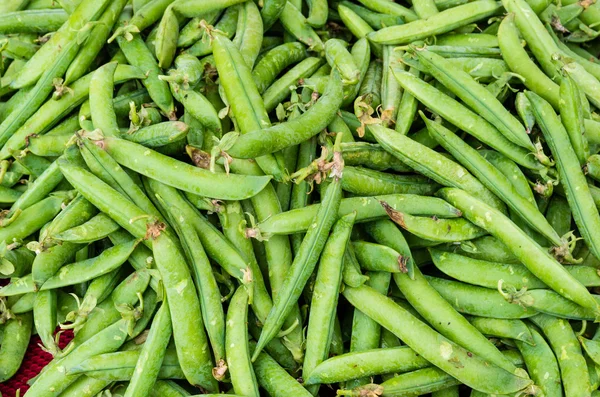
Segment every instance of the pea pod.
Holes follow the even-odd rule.
[[[417,20],[418,16],[411,10],[399,4],[393,3],[388,2],[384,0],[360,0],[359,2],[371,9],[380,13],[389,14],[401,17],[406,21],[411,22]]]
[[[534,151],[535,147],[529,138],[522,124],[507,110],[502,105],[493,95],[474,80],[466,73],[461,70],[454,68],[442,57],[430,51],[415,51],[419,60],[428,70],[433,76],[461,99],[466,104],[493,125],[508,139],[514,143],[530,150]]]
[[[397,45],[401,44],[405,44],[439,34],[449,32],[455,29],[486,18],[494,14],[498,9],[498,4],[494,2],[485,0],[481,0],[448,9],[431,16],[428,18],[415,21],[402,25],[392,26],[383,28],[369,35],[369,39],[376,43]]]
[[[559,103],[559,108],[561,117],[561,121],[565,128],[569,136],[571,144],[581,165],[585,164],[590,153],[587,140],[584,134],[584,125],[583,108],[580,91],[576,84],[571,77],[567,76],[561,81],[560,87],[561,99]]]
[[[21,365],[27,349],[31,335],[33,322],[32,313],[26,313],[19,315],[12,319],[4,326],[2,343],[0,347],[0,378],[3,382],[13,377]]]
[[[56,31],[66,22],[69,16],[63,9],[43,9],[41,10],[16,10],[12,12],[3,12],[0,21],[0,33],[4,34],[25,33],[33,33],[44,34]]]
[[[216,24],[214,28],[230,39],[232,38],[236,30],[237,26],[239,8],[234,6],[226,9],[222,16]],[[198,57],[204,56],[212,53],[212,45],[208,32],[204,32],[201,38],[197,41],[189,48],[185,52],[191,55]],[[266,20],[262,22],[266,25]]]
[[[463,211],[463,216],[484,228],[501,241],[514,253],[530,271],[551,288],[565,297],[596,312],[598,305],[586,289],[549,254],[510,221],[507,217],[461,190],[449,188],[440,189],[439,195]],[[519,239],[519,244],[514,244],[514,239]]]
[[[261,95],[275,80],[278,74],[289,66],[302,60],[307,57],[305,48],[301,43],[293,42],[280,45],[268,51],[258,62],[252,71],[252,77]]]
[[[324,50],[323,42],[310,25],[300,10],[293,5],[292,3],[288,1],[283,8],[279,17],[282,24],[287,31],[299,41],[307,45],[312,51],[320,52]]]
[[[327,189],[318,213],[312,222],[317,222],[317,226],[307,231],[300,248],[290,268],[289,273],[274,300],[274,306],[266,320],[260,337],[253,355],[254,361],[262,349],[276,334],[293,307],[292,303],[298,298],[304,286],[308,280],[325,245],[325,239],[333,225],[336,218],[341,199],[341,175],[343,168],[343,160],[339,151],[339,142],[336,142],[336,153],[331,175],[333,180]]]
[[[503,393],[520,390],[531,384],[530,380],[518,377],[492,364],[485,365],[483,360],[442,336],[396,304],[390,299],[366,286],[362,286],[358,288],[345,287],[343,294],[350,302],[354,306],[390,330],[420,355],[462,382],[477,389],[490,393]],[[461,366],[453,366],[452,361],[461,363]],[[413,327],[405,327],[401,325],[411,323]],[[425,337],[430,343],[423,343]]]

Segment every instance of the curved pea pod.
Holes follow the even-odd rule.
[[[402,340],[418,354],[453,377],[473,388],[489,393],[498,393],[521,390],[531,384],[530,380],[519,377],[484,360],[442,336],[387,297],[366,286],[362,286],[358,288],[345,287],[343,294],[352,305],[391,331]],[[458,366],[453,364],[458,362],[462,364]],[[411,328],[405,325],[411,323]]]
[[[129,350],[103,354],[94,356],[71,368],[69,374],[76,374],[93,379],[108,381],[129,381],[135,373],[136,364],[142,353],[143,346],[138,350]],[[158,379],[185,379],[178,362],[175,349],[168,348],[164,353],[164,359],[161,357],[162,365],[159,366]],[[148,382],[147,385],[151,388],[155,382]],[[157,362],[154,360],[145,360],[148,362]]]
[[[380,29],[387,26],[399,25],[404,23],[404,19],[400,16],[392,14],[376,12],[369,9],[350,2],[345,0],[341,2],[340,1],[340,5],[347,8],[351,10],[363,19],[374,29]],[[341,17],[342,12],[337,7]]]
[[[425,276],[426,279],[431,286],[460,313],[483,317],[487,317],[505,319],[521,319],[530,317],[539,313],[530,307],[523,307],[509,303],[500,294],[496,289],[491,289],[479,287],[449,280]]]
[[[136,9],[134,14],[128,22],[127,26],[117,28],[112,36],[108,40],[109,44],[121,35],[128,33],[132,34],[141,32],[159,20],[167,8],[175,0],[149,0],[141,7]]]
[[[469,322],[483,334],[485,335],[510,339],[523,342],[533,346],[536,344],[530,330],[523,321],[515,319],[500,319],[480,317],[473,317],[468,318]]]
[[[276,108],[279,104],[291,95],[290,86],[295,86],[298,82],[314,73],[320,68],[323,62],[322,58],[312,57],[308,57],[297,64],[267,88],[263,94],[263,99],[266,111],[270,112]]]
[[[190,89],[180,89],[178,90],[173,90],[174,97],[179,101],[190,114],[202,123],[205,127],[218,134],[222,133],[222,128],[221,121],[218,116],[217,112],[214,107],[206,97],[197,91]]]
[[[246,176],[231,174],[225,176],[211,173],[210,171],[195,167],[168,157],[137,144],[113,137],[105,137],[102,141],[103,147],[116,161],[125,166],[148,177],[153,178],[176,188],[207,197],[230,200],[238,200],[252,197],[262,190],[271,178],[266,176]]]
[[[517,340],[516,344],[524,359],[526,367],[537,387],[539,387],[546,396],[562,396],[562,388],[560,374],[556,356],[542,335],[534,328],[530,328],[530,332],[533,338],[533,344],[528,344]]]
[[[159,79],[160,69],[153,56],[150,52],[143,40],[139,36],[135,36],[131,42],[122,37],[117,38],[119,46],[125,55],[129,63],[137,67],[145,73],[147,77],[142,81],[152,99],[163,112],[171,119],[175,117],[175,110],[172,96],[167,83]]]
[[[594,204],[585,176],[581,170],[579,161],[575,150],[570,141],[568,134],[550,104],[536,94],[528,91],[526,94],[532,105],[533,112],[555,159],[561,180],[566,192],[567,199],[575,221],[583,238],[594,255],[600,255],[600,237],[596,232],[600,227],[600,218]]]
[[[584,134],[585,129],[584,124],[583,108],[580,91],[575,82],[569,75],[562,79],[560,86],[560,94],[561,99],[559,103],[560,119],[568,134],[570,142],[581,165],[585,164],[590,154],[587,140]]]
[[[72,134],[64,135],[49,135],[38,136],[30,139],[27,148],[32,153],[44,157],[58,156],[62,155],[67,145],[72,138]]]
[[[343,23],[352,33],[356,37],[360,40],[366,37],[369,33],[373,32],[373,29],[365,20],[346,4],[343,2],[338,5],[337,10]],[[383,53],[383,46],[376,44],[370,44],[370,46],[376,56],[381,57]]]
[[[531,318],[531,321],[540,328],[542,332],[546,337],[557,359],[561,374],[562,384],[566,395],[581,396],[590,394],[589,371],[576,336],[567,320],[557,318],[544,314],[540,314]]]
[[[345,85],[354,85],[358,83],[360,78],[361,72],[355,63],[353,57],[347,49],[347,43],[338,39],[331,39],[326,42],[324,47],[326,58],[331,67],[337,69],[342,79],[342,83]]]
[[[57,325],[57,295],[56,291],[39,291],[35,293],[35,299],[33,303],[33,312],[35,328],[42,342],[45,349],[53,355],[55,355],[60,352],[54,338],[54,332]]]
[[[41,290],[53,289],[84,282],[108,273],[122,265],[128,258],[139,242],[134,240],[130,242],[114,246],[103,251],[99,256],[82,261],[63,266],[55,276],[51,277],[42,284]]]
[[[597,312],[599,306],[584,286],[580,283],[568,272],[548,253],[504,215],[465,192],[458,189],[445,188],[437,192],[440,196],[463,211],[463,216],[487,230],[506,245],[521,262],[535,275],[548,286],[568,299]]]
[[[498,32],[498,39],[500,48],[504,59],[512,71],[524,77],[524,83],[527,88],[535,92],[551,103],[556,110],[559,106],[559,86],[543,72],[539,68],[531,59],[523,47],[519,35],[519,31],[515,24],[515,13],[509,13],[504,19],[500,25]]]
[[[300,143],[305,140],[315,135],[326,127],[332,120],[342,101],[342,84],[339,75],[334,72],[323,96],[303,114],[292,120],[271,127],[249,132],[239,137],[228,152],[231,156],[241,158],[253,158],[272,153]]]
[[[535,124],[535,118],[531,108],[531,104],[523,92],[518,92],[515,99],[515,108],[525,127],[528,134],[530,134]]]
[[[280,15],[279,19],[286,31],[296,38],[299,41],[307,45],[309,49],[316,52],[320,52],[324,50],[324,45],[320,38],[310,25],[309,25],[307,20],[299,9],[295,7],[289,0],[285,5]]]
[[[17,201],[18,199],[22,194],[22,193],[16,190],[7,187],[1,186],[0,189],[0,203],[5,204],[11,204]]]
[[[462,130],[490,146],[524,167],[534,170],[541,170],[545,167],[531,155],[528,150],[515,144],[504,136],[494,127],[482,118],[453,99],[422,80],[407,72],[395,70],[394,74],[402,87],[426,106]]]
[[[121,137],[125,139],[151,148],[160,147],[185,138],[189,130],[189,126],[183,122],[175,121],[170,121],[154,124],[137,130],[130,134],[122,134]]]
[[[62,9],[43,9],[39,10],[17,10],[10,12],[3,12],[0,17],[0,33],[4,34],[27,33],[31,33],[44,34],[57,31],[68,19],[69,14]]]
[[[489,189],[504,202],[530,226],[547,238],[552,244],[561,248],[565,243],[534,204],[519,193],[509,179],[476,150],[470,146],[449,130],[440,124],[424,119],[430,134],[450,153],[471,172]]]
[[[508,139],[514,143],[535,152],[535,148],[521,123],[487,90],[466,73],[462,70],[454,67],[441,56],[430,51],[415,51],[419,60],[435,78],[455,94],[466,104],[495,127]]]
[[[458,245],[460,250],[461,255],[476,259],[494,262],[499,262],[511,264],[521,264],[520,260],[507,248],[505,244],[495,237],[491,236],[484,236],[477,239],[464,242],[462,242]]]
[[[36,299],[37,293],[35,292],[30,292],[20,296],[16,302],[10,306],[10,311],[14,314],[21,314],[30,312],[33,310],[33,306]]]
[[[127,320],[122,319],[105,328],[85,342],[79,345],[75,345],[69,354],[62,358],[52,361],[49,365],[45,367],[45,371],[39,375],[31,386],[28,392],[34,395],[57,396],[79,377],[78,375],[67,375],[65,374],[70,368],[95,355],[111,352],[117,350],[125,341],[127,334]]]
[[[513,303],[525,305],[530,307],[541,313],[545,313],[560,318],[579,320],[594,320],[595,316],[594,311],[587,308],[582,307],[551,290],[547,289],[538,289],[524,292],[516,291],[512,288],[507,288],[503,293],[507,299]],[[593,295],[594,299],[600,303],[600,297]]]
[[[432,195],[440,186],[425,177],[414,175],[396,175],[367,169],[360,167],[346,167],[342,186],[343,190],[359,195],[411,194],[426,195]]]
[[[376,43],[397,45],[404,44],[423,39],[431,36],[449,32],[458,28],[486,18],[495,14],[498,10],[499,5],[495,2],[487,0],[481,0],[448,9],[424,19],[411,22],[403,25],[399,25],[383,28],[369,35],[369,39]]]
[[[177,39],[177,47],[189,47],[197,42],[208,38],[208,33],[205,28],[208,25],[213,26],[221,15],[221,10],[214,10],[202,16],[193,18],[179,31],[179,35]]]
[[[497,208],[503,209],[504,205],[500,200],[463,167],[453,161],[405,136],[394,131],[378,125],[370,125],[369,129],[382,147],[399,159],[399,160],[444,186],[455,186],[469,191],[483,200]]]
[[[411,22],[417,20],[419,17],[411,10],[399,4],[391,2],[384,0],[360,0],[358,1],[368,8],[372,10],[376,11],[380,13],[392,15],[403,18],[405,20]]]
[[[19,315],[12,319],[8,320],[2,331],[3,335],[2,342],[0,346],[0,381],[4,382],[11,378],[17,371],[20,367],[28,347],[32,331],[33,319],[31,313],[27,313]]]
[[[102,392],[105,388],[109,386],[111,382],[106,380],[96,379],[85,376],[81,376],[62,392],[62,397],[92,397]]]
[[[93,74],[90,83],[90,107],[92,119],[95,128],[99,128],[104,135],[113,136],[119,136],[119,128],[115,111],[113,105],[114,77],[114,73],[118,63],[109,63],[99,67]]]
[[[268,51],[258,62],[252,71],[252,76],[258,90],[261,94],[273,83],[278,75],[289,66],[301,61],[307,57],[307,53],[304,45],[296,42],[282,44]]]
[[[349,241],[356,214],[355,211],[339,219],[334,226],[323,250],[314,286],[308,323],[306,341],[306,350],[303,365],[303,378],[307,378],[315,368],[329,356],[331,342],[334,331],[334,321],[337,317],[336,310],[342,278],[342,269],[344,260],[345,248]]]
[[[31,272],[31,266],[35,256],[35,254],[24,246],[20,246],[17,244],[6,244],[6,242],[0,242],[0,277],[8,277],[12,278],[17,277],[22,277]]]
[[[384,201],[394,209],[413,215],[434,215],[441,218],[452,218],[460,216],[460,212],[442,200],[436,200],[435,198],[412,195],[386,195],[388,196],[360,197],[342,199],[340,205],[338,216],[343,216],[353,211],[357,211],[356,223],[361,223],[388,217],[386,210],[381,206],[380,201]],[[263,235],[276,234],[292,234],[308,230],[312,220],[319,210],[321,204],[314,204],[305,207],[273,215],[259,224],[257,228]]]
[[[321,363],[311,371],[310,375],[304,378],[304,385],[323,384],[328,384],[346,381],[366,376],[372,376],[391,373],[400,373],[412,371],[432,365],[410,348],[406,346],[397,346],[399,347],[375,349],[348,353],[330,358]]]
[[[288,0],[264,0],[261,11],[261,15],[263,22],[265,33],[275,23],[276,23],[284,8]]]
[[[156,56],[158,60],[158,66],[165,69],[171,66],[176,53],[179,34],[179,23],[177,17],[174,12],[172,6],[168,6],[165,11],[158,26],[155,43]]]
[[[117,0],[110,2],[100,18],[97,24],[93,26],[90,32],[90,36],[83,45],[71,64],[65,74],[64,83],[66,86],[84,75],[105,45],[111,31],[127,2],[126,0]]]

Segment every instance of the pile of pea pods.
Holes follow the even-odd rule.
[[[0,0],[0,317],[0,382],[9,382],[27,362],[24,358],[34,339],[54,358],[29,384],[25,397],[319,396],[537,396],[596,397],[600,395],[600,77],[600,5],[591,0],[113,0]],[[65,347],[57,342],[65,332],[75,335]]]

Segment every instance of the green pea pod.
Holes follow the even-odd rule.
[[[158,60],[158,66],[165,69],[171,66],[177,49],[177,44],[179,33],[179,25],[177,17],[174,12],[172,6],[168,6],[165,11],[158,26],[155,44],[156,52],[156,56]]]
[[[223,199],[237,200],[251,197],[260,192],[269,181],[271,177],[261,176],[245,176],[230,174],[224,179],[220,176],[209,171],[191,166],[153,151],[140,145],[117,138],[106,137],[102,140],[103,147],[117,162],[142,174],[183,190],[198,194],[202,196]],[[177,172],[168,172],[177,169]],[[216,183],[216,179],[220,180]]]
[[[586,320],[590,321],[594,319],[595,315],[594,311],[583,307],[563,297],[554,291],[547,289],[539,289],[525,292],[516,297],[512,293],[512,287],[508,292],[502,291],[506,294],[505,298],[515,303],[521,303],[534,309],[540,313],[545,313],[560,318],[576,320]],[[594,295],[595,300],[600,302],[600,297]]]
[[[239,7],[233,6],[226,9],[222,16],[214,27],[218,31],[229,39],[231,39],[235,33],[237,26]],[[185,51],[189,54],[198,57],[208,55],[212,53],[212,43],[209,34],[205,32],[199,40]],[[262,21],[266,26],[266,21]]]
[[[50,196],[28,207],[21,211],[16,220],[0,229],[0,241],[11,241],[14,239],[23,239],[37,231],[46,223],[53,219],[61,209],[64,199],[56,196]]]
[[[73,397],[92,397],[103,391],[106,387],[110,385],[111,381],[108,381],[100,379],[96,379],[84,376],[81,376],[62,392],[60,396]]]
[[[259,54],[262,42],[263,32],[263,22],[257,6],[254,2],[246,2],[239,6],[238,24],[233,42],[239,49],[248,67],[252,69]]]
[[[61,9],[43,9],[39,10],[17,10],[10,12],[2,12],[0,16],[0,33],[4,34],[27,33],[31,33],[44,34],[57,31],[68,19],[69,14]]]
[[[378,171],[384,171],[389,170],[397,172],[410,172],[410,168],[388,152],[378,145],[365,142],[357,142],[353,143],[342,143],[342,150],[346,166],[359,166]]]
[[[521,342],[517,340],[516,344],[524,359],[527,369],[536,385],[540,388],[545,395],[562,395],[562,388],[560,374],[557,359],[548,343],[536,329],[530,327],[529,331],[533,337],[534,345]]]
[[[490,124],[481,117],[466,108],[453,99],[427,83],[407,72],[395,70],[394,73],[399,82],[405,90],[415,97],[426,106],[433,110],[451,123],[500,152],[519,164],[527,168],[534,170],[541,170],[545,167],[537,161],[533,156],[529,155],[529,151],[515,144],[509,140]]]
[[[157,267],[161,274],[162,280],[166,290],[172,322],[177,325],[173,327],[173,335],[181,367],[188,380],[193,384],[199,385],[212,392],[217,388],[216,381],[212,375],[213,364],[210,355],[206,336],[200,311],[200,304],[185,259],[171,238],[163,233],[153,241],[153,250]]]
[[[146,4],[135,11],[135,13],[126,26],[117,28],[114,34],[108,39],[108,43],[110,43],[118,37],[127,33],[138,33],[145,30],[147,28],[152,25],[160,19],[169,5],[175,1],[173,0],[151,0],[146,2]]]
[[[55,276],[51,277],[42,284],[41,290],[48,290],[84,282],[108,273],[122,265],[128,258],[131,253],[135,248],[138,242],[134,240],[127,243],[114,246],[105,250],[99,255],[93,258],[63,266]]]
[[[310,25],[307,20],[299,9],[295,7],[289,0],[285,5],[280,15],[279,19],[287,32],[301,42],[307,45],[311,51],[322,52],[324,49],[324,45],[320,38]]]
[[[437,333],[424,323],[396,304],[390,299],[368,287],[363,286],[358,288],[345,287],[343,294],[350,302],[354,306],[390,330],[421,356],[445,371],[453,377],[470,386],[488,393],[503,393],[521,390],[531,384],[530,380],[516,376],[507,371],[489,363],[484,365],[484,360]],[[453,366],[452,362],[461,362],[460,366]],[[406,327],[401,324],[411,323],[412,327]],[[430,343],[423,343],[424,337]]]
[[[349,51],[346,48],[348,44],[339,39],[329,39],[325,44],[325,52],[326,58],[330,66],[338,71],[342,79],[342,83],[345,85],[354,85],[359,83],[361,71],[355,63],[353,58]]]
[[[466,104],[498,129],[506,138],[519,145],[532,151],[536,150],[534,146],[521,123],[489,92],[467,74],[461,70],[454,68],[442,57],[430,51],[416,51],[416,54],[420,61],[434,77],[460,98]]]
[[[203,27],[206,25],[214,25],[221,15],[221,10],[216,10],[199,17],[192,18],[180,31],[177,40],[177,47],[189,47],[199,41],[204,39],[207,32]]]
[[[436,152],[392,130],[376,125],[370,125],[369,129],[381,145],[399,159],[421,173],[429,177],[444,186],[449,186],[460,187],[471,192],[487,202],[497,208],[504,209],[504,204],[465,169],[461,166]]]
[[[127,320],[122,320],[118,321],[99,332],[81,345],[75,345],[69,354],[62,358],[52,361],[49,365],[45,367],[45,371],[37,377],[28,392],[34,395],[57,396],[79,377],[79,375],[66,375],[65,372],[82,361],[94,355],[115,351],[124,343],[127,333]]]
[[[148,91],[152,99],[161,110],[166,114],[169,119],[175,118],[175,110],[172,96],[167,83],[159,79],[160,69],[152,54],[143,41],[139,36],[135,36],[130,42],[121,36],[117,38],[119,46],[130,64],[143,70],[147,77],[142,82]]]
[[[600,217],[597,211],[589,211],[590,208],[594,208],[593,199],[589,191],[587,182],[580,166],[575,149],[571,144],[568,134],[550,104],[536,94],[528,91],[526,94],[531,103],[534,114],[554,157],[573,215],[574,220],[591,251],[596,255],[600,254],[600,243],[596,236],[595,230],[600,230]]]
[[[248,342],[248,331],[246,326],[248,309],[248,296],[245,288],[238,288],[232,298],[227,314],[226,342],[227,352],[227,361],[232,382],[233,390],[240,395],[251,396],[259,396],[258,386],[250,358],[250,354]]]
[[[419,18],[413,11],[399,4],[395,3],[391,3],[385,0],[360,0],[358,1],[368,8],[383,14],[388,14],[400,17],[409,22],[415,21]]]
[[[512,339],[516,341],[520,341],[532,346],[536,344],[530,330],[523,321],[514,319],[499,319],[480,317],[473,317],[468,318],[469,322],[484,335]]]
[[[55,65],[58,58],[62,56],[67,48],[79,47],[77,37],[81,29],[89,22],[97,20],[107,6],[109,2],[108,0],[97,1],[93,0],[83,0],[67,20],[47,42],[36,53],[21,70],[17,78],[11,83],[11,87],[16,89],[26,87],[34,84],[50,69],[51,65]],[[69,60],[61,74],[65,72],[70,63]]]
[[[407,135],[413,123],[417,111],[418,103],[417,99],[409,92],[405,90],[402,94],[398,108],[396,120],[395,130],[403,135]],[[410,67],[408,72],[418,78],[420,77],[420,71],[414,67]]]
[[[307,57],[306,49],[301,43],[295,42],[280,45],[268,51],[257,63],[252,72],[252,76],[260,94],[264,93],[275,80],[278,75],[289,66],[301,61]]]
[[[125,134],[121,135],[123,138],[147,147],[155,148],[156,147],[161,147],[180,140],[185,139],[189,129],[188,125],[182,122],[174,121],[169,121],[155,124],[142,128],[130,134]]]
[[[301,80],[311,75],[323,64],[323,60],[321,58],[309,57],[298,63],[282,76],[274,82],[271,86],[267,88],[263,94],[264,105],[267,112],[274,110],[279,104],[291,95],[290,86],[294,86]]]
[[[9,320],[4,327],[2,343],[0,346],[0,380],[4,382],[13,377],[21,365],[28,347],[32,331],[33,319],[31,313],[26,313]]]
[[[65,73],[64,84],[68,85],[83,76],[96,58],[106,43],[111,31],[127,2],[126,0],[117,0],[109,3],[106,9],[98,20],[98,24],[91,28],[90,36],[83,45],[71,64]]]
[[[384,201],[395,210],[401,211],[412,215],[433,216],[441,218],[452,218],[460,216],[460,211],[441,200],[435,198],[411,195],[397,195],[347,198],[341,200],[338,216],[342,216],[357,210],[356,224],[388,217],[386,210],[381,206],[380,202]],[[303,232],[309,229],[311,221],[320,209],[320,204],[315,204],[274,215],[258,224],[257,231],[266,236],[274,234],[290,234]]]
[[[566,298],[594,311],[598,310],[598,305],[586,289],[548,253],[517,227],[504,215],[465,192],[455,188],[445,188],[440,190],[438,194],[463,212],[463,216],[489,231],[492,235],[504,243],[522,262],[530,271],[551,288]],[[516,238],[520,243],[515,244]]]
[[[90,105],[92,120],[95,127],[100,129],[104,135],[111,136],[120,136],[116,115],[113,106],[114,74],[117,64],[115,63],[108,63],[95,71],[90,82]]]
[[[401,57],[403,52],[399,51],[395,51],[393,47],[389,46],[383,48],[383,71],[381,91],[382,116],[384,126],[388,127],[396,122],[396,118],[398,113],[398,107],[401,101],[402,91],[400,86],[393,74],[392,70],[398,68],[402,68]]]
[[[284,395],[288,394],[300,397],[309,397],[313,395],[308,391],[270,356],[267,353],[261,352],[254,362],[254,369],[258,383],[264,389],[271,395]],[[254,349],[255,343],[250,341],[250,349]]]
[[[11,150],[21,149],[26,147],[27,137],[32,134],[42,134],[48,130],[66,116],[86,99],[89,93],[89,89],[92,72],[74,82],[71,86],[71,90],[69,95],[65,95],[57,100],[47,101],[10,137],[4,146],[0,150],[0,158],[7,158],[11,156]],[[138,68],[127,65],[118,65],[114,77],[115,83],[120,83],[132,79],[145,79],[145,75]]]
[[[216,10],[221,10],[244,2],[244,0],[211,0],[199,2],[195,0],[177,0],[174,5],[174,10],[183,17],[195,17]]]
[[[366,21],[345,2],[339,3],[338,9],[337,9],[343,23],[352,33],[356,38],[361,39],[365,38],[368,34],[374,31],[367,21]],[[371,44],[372,52],[378,57],[382,57],[383,53],[383,47],[378,44]]]
[[[344,190],[360,196],[394,194],[398,193],[403,194],[410,194],[431,195],[440,187],[429,179],[415,175],[396,175],[367,169],[360,167],[346,167],[342,186]]]
[[[0,125],[0,144],[5,145],[9,139],[27,119],[35,113],[45,101],[47,97],[53,89],[53,80],[62,76],[77,53],[79,46],[75,40],[60,51],[59,55],[56,59],[42,75],[32,90],[27,95],[25,99]]]
[[[437,368],[426,368],[398,375],[380,384],[379,387],[383,389],[387,395],[398,395],[413,392],[421,394],[431,393],[445,389],[452,386],[456,386],[461,383],[443,371]],[[362,388],[368,390],[368,387]]]
[[[381,89],[383,73],[383,66],[381,62],[371,62],[365,75],[358,92],[359,96],[359,102],[355,101],[355,114],[358,115],[360,110],[357,110],[357,104],[366,105],[374,109],[378,108],[381,104]]]
[[[141,346],[137,346],[133,349],[128,345],[123,346],[123,350],[112,353],[101,354],[94,356],[71,368],[69,374],[78,374],[95,379],[114,381],[131,379],[134,373],[136,365],[141,355],[145,345],[145,343]],[[164,378],[185,379],[178,362],[176,350],[171,347],[167,347],[161,353],[161,357],[162,365],[159,366],[158,379]],[[156,365],[157,360],[147,360]],[[164,314],[162,318],[164,324],[166,322]],[[152,386],[154,382],[151,382],[149,386]]]
[[[138,359],[130,382],[124,395],[126,397],[148,394],[160,370],[172,332],[172,327],[169,307],[166,299],[162,304],[153,321],[148,335],[139,355],[144,358]],[[152,357],[151,360],[146,358]]]
[[[416,353],[410,348],[406,346],[397,346],[399,347],[375,349],[348,353],[330,358],[324,361],[317,366],[304,381],[306,385],[321,384],[328,384],[342,382],[365,376],[372,376],[389,373],[400,373],[412,371],[429,366],[431,364]]]
[[[388,13],[381,13],[372,11],[369,9],[350,2],[345,0],[341,2],[340,1],[340,5],[347,8],[351,10],[358,15],[363,19],[374,29],[380,29],[387,26],[400,25],[404,23],[404,19],[400,16]],[[338,8],[338,12],[340,13],[340,18],[342,13]]]
[[[587,140],[584,134],[584,123],[583,108],[580,91],[576,84],[571,77],[567,76],[562,79],[560,86],[561,101],[559,103],[560,119],[566,130],[569,136],[571,144],[578,158],[581,165],[585,164],[590,154]]]
[[[219,289],[211,265],[199,236],[206,237],[210,241],[215,241],[214,237],[208,233],[200,233],[195,226],[201,218],[196,214],[174,189],[152,183],[152,191],[164,201],[163,206],[180,238],[185,254],[191,265],[192,274],[198,291],[203,319],[205,324],[211,324],[206,328],[218,368],[222,369],[224,364],[225,350],[225,319]],[[206,250],[213,253],[211,248],[217,244],[209,244],[205,241]],[[219,246],[220,251],[225,254],[229,254],[226,250],[232,248]],[[230,262],[238,266],[242,260],[237,261],[228,256]],[[216,258],[217,263],[222,263],[221,258]],[[238,272],[233,274],[238,277]],[[217,238],[221,237],[216,233]]]
[[[577,396],[590,394],[589,373],[580,346],[574,333],[568,321],[543,314],[531,318],[532,322],[539,327],[546,337],[555,354],[558,359],[558,363],[561,373],[562,382],[566,395],[572,395]]]
[[[131,200],[137,206],[149,214],[161,218],[160,213],[148,198],[139,185],[139,179],[137,182],[126,172],[119,165],[111,156],[93,143],[89,139],[84,139],[80,151],[87,165],[94,175],[98,176],[101,180],[120,193]]]
[[[495,14],[498,10],[499,5],[495,2],[487,0],[481,0],[448,9],[433,15],[428,18],[419,20],[414,20],[408,24],[385,27],[369,35],[369,39],[376,43],[396,45],[405,44],[415,41],[424,39],[430,36],[446,33],[461,27],[489,17]],[[390,3],[386,1],[376,0],[382,3]]]
[[[351,213],[339,219],[333,227],[331,234],[324,247],[315,283],[308,324],[306,342],[306,351],[303,366],[303,378],[307,379],[316,367],[328,357],[336,315],[336,309],[342,277],[342,271],[345,249],[350,237],[356,213]],[[313,386],[313,390],[318,389]]]
[[[524,83],[527,88],[535,92],[551,103],[555,109],[558,109],[559,103],[559,86],[543,72],[539,68],[529,57],[522,45],[518,30],[515,24],[515,14],[509,13],[504,19],[500,25],[498,32],[498,39],[503,58],[506,62],[511,70],[524,78]]]
[[[270,121],[262,99],[252,78],[250,68],[246,66],[243,56],[229,39],[217,34],[213,40],[213,51],[220,77],[221,84],[229,101],[239,129],[242,134],[270,126]],[[256,159],[262,170],[269,175],[275,175],[277,180],[284,180],[282,171],[273,155]],[[246,95],[238,95],[243,91]]]
[[[33,304],[33,311],[35,328],[42,342],[45,349],[52,354],[55,355],[60,352],[54,338],[54,332],[57,325],[57,298],[56,291],[40,291],[35,294],[35,300]]]
[[[450,153],[480,180],[483,184],[500,198],[517,214],[555,246],[560,247],[564,244],[559,235],[539,211],[536,206],[517,192],[510,180],[499,171],[474,149],[467,144],[449,130],[438,123],[425,119],[430,134]]]
[[[342,85],[340,76],[334,72],[331,78],[325,93],[319,100],[304,113],[295,119],[267,128],[251,131],[239,137],[228,152],[231,156],[241,158],[253,158],[272,153],[300,143],[321,131],[331,122],[342,101]]]
[[[215,108],[205,96],[195,90],[187,89],[179,89],[178,91],[172,90],[175,97],[184,107],[189,113],[203,124],[203,126],[218,134],[222,134],[222,128],[221,121]]]
[[[336,142],[332,175],[333,181],[328,187],[317,215],[312,221],[317,225],[308,231],[294,260],[280,291],[275,296],[273,308],[266,320],[260,337],[253,355],[253,360],[255,360],[266,343],[273,339],[283,324],[284,320],[293,308],[292,302],[296,301],[313,271],[319,256],[324,247],[326,238],[335,221],[341,199],[341,175],[343,168],[343,162],[339,147],[340,142]]]

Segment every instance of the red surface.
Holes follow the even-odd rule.
[[[10,379],[4,383],[0,383],[0,391],[3,397],[15,397],[17,389],[21,389],[20,394],[22,397],[28,389],[27,381],[39,374],[42,368],[52,360],[51,354],[43,351],[39,345],[41,342],[39,337],[35,334],[31,339],[28,349],[21,366],[18,372]],[[74,336],[71,330],[67,330],[61,334],[59,346],[62,350]]]

